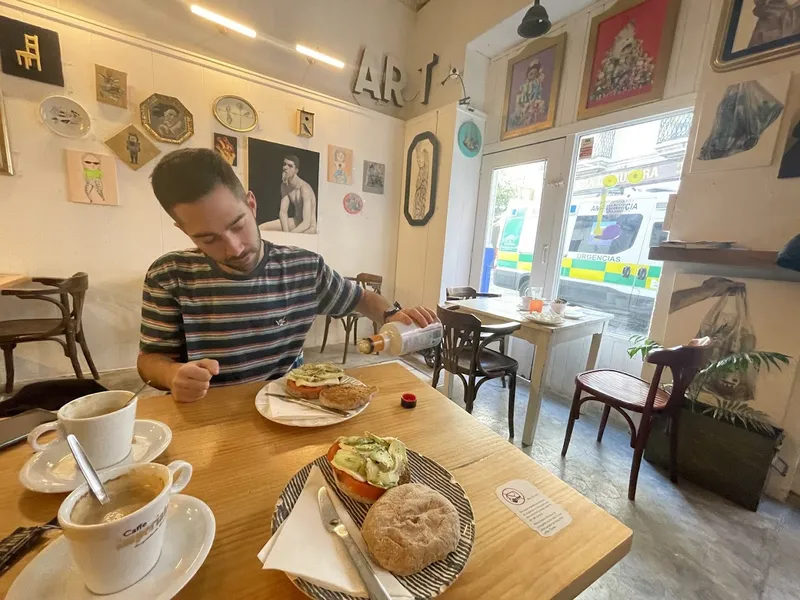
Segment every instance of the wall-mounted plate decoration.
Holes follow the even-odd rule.
[[[479,155],[482,148],[482,135],[480,129],[474,121],[468,120],[460,126],[458,134],[458,144],[462,154],[468,158],[473,158]]]
[[[258,114],[254,107],[247,101],[241,97],[228,95],[218,97],[214,100],[212,108],[215,118],[224,126],[232,131],[241,132],[248,132],[254,129],[258,123]]]
[[[142,125],[158,141],[176,144],[181,144],[194,134],[193,121],[193,115],[177,98],[160,94],[153,94],[140,104],[140,110]]]
[[[359,195],[355,193],[349,193],[343,197],[343,205],[346,212],[352,215],[356,215],[361,213],[363,209],[364,205],[363,199]]]
[[[39,111],[41,120],[50,130],[59,135],[70,138],[81,138],[86,136],[91,128],[91,120],[85,109],[75,101],[65,96],[51,96],[40,102]]]

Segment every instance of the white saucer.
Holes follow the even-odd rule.
[[[76,464],[65,440],[58,440],[30,458],[20,471],[19,479],[23,486],[31,491],[47,493],[66,493],[75,489],[85,481],[82,475],[78,472]],[[134,427],[134,435],[131,453],[122,461],[108,468],[135,463],[149,463],[158,457],[169,446],[172,436],[170,428],[163,423],[151,420],[136,420]]]
[[[154,568],[142,579],[128,588],[117,593],[101,596],[93,594],[85,587],[81,574],[73,563],[67,540],[62,535],[52,542],[31,561],[13,583],[5,600],[88,600],[100,598],[111,600],[167,600],[173,598],[190,580],[197,572],[207,556],[214,540],[216,527],[215,518],[210,508],[201,500],[185,495],[176,495],[171,498],[167,514],[165,543],[160,557]]]

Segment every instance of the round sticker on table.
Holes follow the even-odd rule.
[[[480,130],[474,121],[465,121],[459,129],[458,140],[459,147],[463,155],[469,158],[475,157],[480,153],[482,146],[482,136]]]
[[[627,178],[627,182],[631,184],[636,184],[641,183],[644,179],[645,175],[643,169],[634,169],[628,173]]]
[[[616,186],[618,182],[619,181],[617,176],[613,175],[609,175],[604,178],[602,182],[604,187],[608,187],[608,188]]]
[[[362,199],[358,194],[354,193],[349,193],[344,197],[343,202],[344,209],[350,214],[355,215],[360,213],[363,209],[364,203]]]

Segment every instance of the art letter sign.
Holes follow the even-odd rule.
[[[3,72],[9,75],[26,78],[63,87],[64,83],[58,34],[54,31],[5,17],[0,17],[0,60]]]
[[[394,57],[387,55],[384,60],[383,69],[380,70],[374,56],[366,47],[363,52],[358,74],[353,90],[356,95],[366,91],[374,100],[380,100],[384,102],[392,102],[399,107],[403,107],[402,91],[407,83],[405,74]]]

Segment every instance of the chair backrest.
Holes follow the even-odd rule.
[[[380,295],[381,293],[383,276],[366,273],[359,273],[356,278],[357,283],[365,290],[369,287],[376,293]]]
[[[85,303],[85,296],[88,289],[88,274],[81,271],[66,279],[54,278],[32,278],[33,282],[42,284],[48,286],[55,287],[59,289],[60,302],[64,307],[65,312],[70,314],[71,319],[75,321],[75,328],[76,332],[81,331],[82,327],[82,313]],[[70,297],[71,295],[72,301],[70,307]]]
[[[691,342],[687,345],[653,351],[649,353],[646,359],[649,363],[656,365],[656,370],[651,387],[651,395],[655,396],[655,388],[659,385],[663,369],[668,366],[673,374],[672,391],[667,406],[669,410],[683,404],[686,392],[698,373],[710,363],[713,346],[712,340],[708,338],[702,338]]]
[[[470,371],[474,371],[476,366],[480,343],[480,332],[482,325],[481,321],[473,315],[465,312],[459,312],[455,306],[450,308],[439,305],[437,309],[437,315],[443,326],[444,334],[440,348],[442,365],[447,371],[454,373],[458,372],[459,355],[463,358],[465,349],[469,349],[471,358]]]
[[[478,297],[478,292],[474,288],[467,286],[462,286],[458,287],[446,288],[446,297],[448,301],[452,301],[473,299]]]

